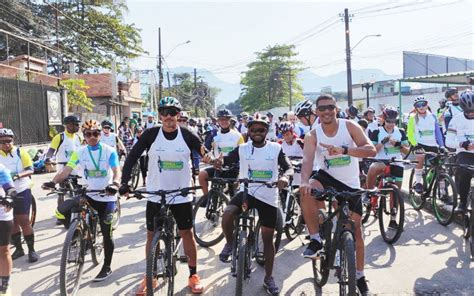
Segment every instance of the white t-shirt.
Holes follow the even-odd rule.
[[[471,144],[474,143],[474,119],[468,119],[461,113],[452,118],[449,124],[447,132],[446,141],[446,145],[451,148],[456,149],[457,153],[463,152],[474,153],[474,151],[469,151],[463,148],[459,147],[459,144],[466,141],[470,141]]]

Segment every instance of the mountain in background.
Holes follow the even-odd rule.
[[[324,87],[330,86],[333,92],[336,91],[343,91],[347,90],[346,73],[345,71],[327,76],[321,76],[312,72],[309,70],[304,70],[299,75],[298,79],[302,86],[304,92],[319,92]],[[226,104],[235,101],[240,96],[240,85],[236,83],[225,82],[217,77],[211,72],[205,69],[197,69],[197,76],[202,78],[211,86],[221,89],[221,91],[217,97],[219,106],[221,104]],[[381,69],[360,69],[352,71],[352,78],[353,84],[369,81],[377,81],[401,78],[401,75],[391,75],[385,74]],[[178,67],[170,69],[170,74],[172,78],[172,73],[181,73],[185,72],[193,74],[194,68],[190,67]],[[167,85],[166,78],[164,84]]]

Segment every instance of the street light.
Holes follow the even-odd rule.
[[[351,48],[351,52],[364,40],[367,38],[372,37],[380,37],[383,35],[379,34],[369,34],[371,35],[367,35],[365,36],[361,39]]]
[[[367,99],[366,97],[367,103],[367,109],[369,106],[369,89],[372,88],[373,88],[374,83],[372,82],[367,82],[362,84],[362,89],[366,89],[366,91]]]
[[[174,47],[173,48],[166,56],[165,59],[167,59],[171,54],[176,49],[180,46],[185,45],[191,43],[191,41],[189,40],[186,41],[178,44]]]

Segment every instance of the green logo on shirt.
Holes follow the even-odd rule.
[[[231,152],[234,148],[235,147],[219,147],[219,151],[224,153],[227,154]]]
[[[107,175],[107,170],[85,170],[85,173],[87,177],[93,178],[106,177]]]
[[[327,159],[325,160],[327,168],[336,167],[340,167],[349,166],[351,162],[351,157],[349,156],[343,156],[339,157],[331,159]]]
[[[273,172],[270,170],[251,170],[249,176],[252,179],[271,179],[273,175]]]
[[[434,130],[420,130],[419,133],[420,136],[423,137],[433,136],[434,134]]]
[[[398,154],[400,150],[400,148],[398,147],[384,147],[384,150],[386,154]]]
[[[184,166],[184,163],[181,161],[159,161],[160,169],[162,169],[168,171],[175,171],[182,170]]]

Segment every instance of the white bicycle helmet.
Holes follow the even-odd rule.
[[[14,137],[14,132],[10,129],[5,128],[1,128],[0,131],[0,137]]]
[[[424,102],[428,103],[428,100],[423,96],[419,96],[415,98],[413,102],[413,105],[415,105],[419,102]]]
[[[298,103],[295,107],[294,112],[297,117],[305,116],[309,116],[312,113],[314,113],[313,107],[313,103],[309,100],[305,100]]]

